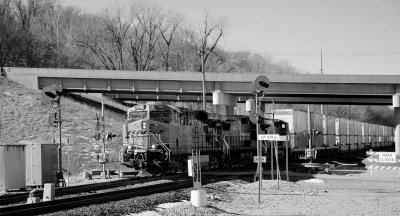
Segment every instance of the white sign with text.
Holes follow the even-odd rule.
[[[379,162],[384,163],[396,163],[396,153],[394,152],[379,152]]]
[[[279,141],[280,139],[280,135],[278,134],[259,134],[258,136],[258,140],[262,140],[275,141]]]
[[[254,162],[254,163],[258,163],[259,161],[259,156],[254,156],[254,160],[253,158]],[[266,156],[262,156],[261,158],[261,162],[264,163],[266,163]]]

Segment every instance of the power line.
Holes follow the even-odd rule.
[[[359,57],[386,56],[400,56],[400,51],[387,51],[383,52],[334,52],[330,53],[328,52],[324,52],[324,57]],[[292,57],[320,57],[319,53],[312,54],[300,53],[258,53],[258,54],[266,56],[273,56]]]

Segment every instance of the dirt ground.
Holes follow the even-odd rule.
[[[283,180],[279,182],[279,188],[276,180],[263,180],[259,205],[258,200],[259,182],[250,182],[239,180],[227,181],[204,185],[208,197],[207,206],[199,208],[193,207],[189,201],[184,201],[179,203],[166,204],[159,206],[154,211],[131,215],[399,215],[400,209],[400,171],[382,170],[373,170],[372,176],[370,170],[356,171],[336,170],[331,175],[325,174],[302,174],[290,173],[291,181],[285,181],[285,175],[281,175]],[[267,174],[265,178],[270,178]]]

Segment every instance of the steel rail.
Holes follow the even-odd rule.
[[[29,204],[0,208],[0,215],[34,215],[48,213],[90,205],[93,204],[103,203],[111,201],[114,201],[131,198],[139,196],[143,196],[175,190],[186,188],[192,186],[192,181],[181,181],[179,182],[174,182],[162,184],[146,186],[137,188],[126,189],[87,195],[62,199],[51,201]]]
[[[113,181],[97,183],[91,184],[79,185],[62,188],[55,188],[55,195],[58,196],[68,195],[86,192],[97,191],[97,190],[108,189],[117,187],[130,185],[160,180],[166,178],[156,177],[142,177],[144,178],[132,179],[124,179]],[[29,195],[29,192],[23,192],[25,193],[12,194],[4,195],[0,196],[0,205],[7,205],[16,203],[26,201]],[[38,192],[38,196],[42,196],[43,192]]]

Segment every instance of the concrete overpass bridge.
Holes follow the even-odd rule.
[[[103,93],[120,100],[156,100],[179,101],[200,101],[202,90],[201,80],[203,76],[198,72],[131,71],[80,70],[70,69],[18,68],[5,68],[9,78],[34,89],[41,89],[45,86],[53,84],[59,84],[65,92],[75,92]],[[265,96],[274,98],[275,103],[327,104],[383,105],[392,105],[392,96],[400,91],[400,75],[332,75],[302,74],[300,75],[267,75],[271,83]],[[250,91],[250,83],[261,74],[249,73],[206,73],[206,81],[207,101],[212,101],[212,92],[219,91],[231,95],[238,102],[243,102],[253,96]]]
[[[94,70],[29,68],[6,68],[6,72],[9,78],[33,89],[39,89],[52,84],[58,84],[64,91],[75,92],[102,93],[114,98],[124,101],[147,100],[190,101],[200,101],[202,90],[202,74],[198,72],[175,72],[153,71],[116,71]],[[276,103],[326,104],[380,105],[393,105],[395,109],[395,115],[397,122],[395,134],[396,152],[400,154],[400,75],[331,75],[301,74],[299,75],[266,75],[270,80],[270,86],[265,95],[267,101],[272,97]],[[212,101],[212,93],[217,92],[225,95],[229,103],[243,102],[253,96],[250,91],[250,83],[261,74],[249,73],[206,73],[206,81],[207,101]]]

